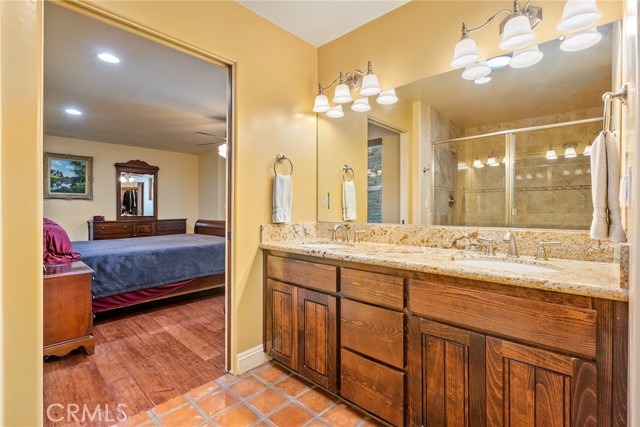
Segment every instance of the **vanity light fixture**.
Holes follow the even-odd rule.
[[[484,165],[480,159],[475,159],[473,163],[473,168],[484,168]]]
[[[543,55],[537,46],[524,48],[536,39],[533,29],[542,19],[542,8],[530,6],[532,0],[528,0],[521,11],[519,0],[513,0],[511,9],[501,9],[479,26],[470,29],[465,21],[462,25],[461,36],[454,49],[454,54],[451,66],[455,68],[465,67],[463,78],[474,81],[480,77],[471,78],[473,66],[483,63],[482,56],[478,51],[476,43],[468,34],[484,28],[492,22],[500,15],[504,13],[510,15],[500,24],[500,31],[502,38],[499,44],[500,49],[507,50],[516,50],[508,64],[514,68],[524,68],[534,65],[542,59]],[[562,32],[581,32],[568,35],[561,44],[562,50],[568,51],[582,50],[595,44],[603,37],[593,28],[585,31],[581,30],[594,24],[603,16],[596,8],[596,0],[567,0],[563,12],[562,18],[556,29]],[[493,60],[485,62],[490,69],[497,68],[492,64],[507,62],[503,55]]]
[[[79,116],[83,114],[82,111],[76,108],[66,108],[65,111],[68,115]]]
[[[514,52],[511,60],[509,66],[516,69],[529,67],[534,65],[541,61],[543,57],[543,53],[539,49],[538,45],[534,45],[534,46]]]
[[[489,156],[487,161],[487,165],[491,167],[495,167],[500,166],[500,163],[496,161],[496,156]]]
[[[370,110],[369,102],[367,97],[378,95],[377,102],[386,105],[392,104],[398,101],[394,89],[386,91],[382,91],[377,76],[373,73],[371,61],[368,62],[366,71],[356,69],[346,74],[340,71],[338,77],[329,85],[325,87],[319,84],[319,90],[314,103],[313,111],[319,113],[327,113],[328,117],[336,118],[343,117],[344,113],[340,104],[344,104],[354,101],[350,91],[357,89],[362,97],[355,101],[351,108],[355,112],[365,112]],[[332,107],[324,91],[333,87],[336,85],[332,102],[340,105]]]
[[[583,154],[585,156],[591,156],[592,149],[592,145],[590,144],[588,144],[585,148]]]
[[[593,46],[599,42],[602,38],[602,34],[599,33],[595,27],[590,29],[566,36],[560,45],[560,49],[567,52],[571,52],[583,50]]]
[[[558,159],[558,157],[554,149],[550,146],[549,150],[546,152],[545,157],[548,160],[554,160]]]
[[[466,80],[474,80],[486,77],[491,73],[491,68],[488,66],[486,61],[481,61],[466,67],[462,74],[462,78]]]
[[[487,61],[487,65],[493,70],[499,69],[509,65],[509,64],[511,60],[511,56],[503,55],[504,56],[500,56],[492,58],[488,60]]]
[[[120,59],[111,53],[103,52],[96,55],[101,60],[108,63],[115,64],[119,63]]]
[[[459,161],[458,164],[458,170],[467,170],[468,168],[467,162],[465,161]]]
[[[485,77],[478,78],[474,80],[474,83],[477,84],[485,84],[491,81],[492,80],[490,76],[483,76]]]
[[[566,144],[562,146],[565,148],[564,157],[567,158],[573,158],[577,157],[577,154],[575,149],[576,145],[569,143],[571,144]]]

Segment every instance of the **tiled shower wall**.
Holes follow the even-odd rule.
[[[502,162],[505,154],[505,139],[503,135],[442,144],[434,146],[434,225],[507,226],[533,228],[588,229],[591,219],[590,158],[582,155],[586,145],[591,143],[601,129],[599,121],[594,123],[515,134],[515,160],[514,201],[515,213],[509,226],[506,209],[505,166]],[[585,110],[475,128],[463,129],[435,110],[431,111],[432,142],[480,133],[484,134],[507,129],[517,129],[546,124],[598,117],[601,113],[599,108]],[[472,167],[473,160],[478,159],[486,164],[488,156],[496,156],[500,166],[477,169]],[[564,149],[563,144],[575,144],[578,157],[570,159],[563,157]],[[544,155],[549,148],[556,149],[558,160],[547,160]]]

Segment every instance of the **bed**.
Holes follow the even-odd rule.
[[[82,261],[94,270],[92,288],[94,313],[215,288],[223,287],[225,283],[225,250],[224,221],[197,220],[194,234],[187,234],[119,239],[71,242],[72,250],[67,249],[64,257],[56,256],[48,262],[65,262],[64,258]],[[47,224],[45,220],[45,264],[47,260],[46,248],[51,247],[47,242]]]

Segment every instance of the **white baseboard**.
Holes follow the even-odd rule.
[[[264,351],[263,343],[250,349],[240,353],[237,356],[237,363],[238,375],[242,374],[263,364],[269,361],[270,359]]]

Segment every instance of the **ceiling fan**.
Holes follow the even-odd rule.
[[[196,144],[199,146],[213,145],[215,144],[226,143],[227,140],[226,131],[224,136],[221,136],[208,133],[199,131],[195,131],[197,132],[192,132],[192,134],[202,135],[211,137],[216,138],[217,138],[223,142],[212,142]]]

